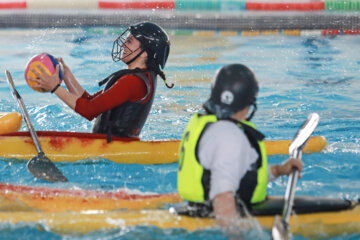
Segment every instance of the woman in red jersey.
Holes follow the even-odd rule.
[[[150,111],[154,97],[156,86],[156,79],[158,74],[163,79],[167,87],[174,87],[167,85],[165,75],[161,69],[164,69],[170,50],[170,46],[169,37],[163,29],[154,23],[144,22],[128,27],[114,42],[112,53],[112,57],[115,62],[122,61],[129,67],[112,74],[99,83],[100,86],[106,84],[104,89],[92,95],[86,92],[78,82],[72,73],[70,69],[60,57],[59,60],[63,66],[64,70],[64,79],[67,89],[60,86],[59,81],[59,64],[56,68],[56,72],[51,76],[44,74],[45,70],[38,66],[42,74],[33,69],[32,70],[38,79],[29,79],[38,82],[37,87],[41,87],[47,91],[55,94],[70,107],[82,116],[89,120],[96,119],[93,129],[93,133],[102,133],[107,134],[109,142],[112,136],[125,137],[138,137]]]

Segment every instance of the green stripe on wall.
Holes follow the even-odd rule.
[[[169,32],[171,33],[169,34],[173,35],[177,35],[188,36],[193,35],[194,31],[192,30],[173,30]]]
[[[246,1],[244,0],[175,0],[175,9],[178,10],[204,10],[208,11],[211,10],[217,11],[221,10],[228,11],[232,11],[245,10],[245,5]]]
[[[350,11],[359,11],[360,9],[360,0],[346,0],[342,1],[336,0],[325,0],[325,10],[334,11],[339,11],[343,10]]]

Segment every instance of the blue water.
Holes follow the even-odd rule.
[[[268,36],[246,37],[228,37],[218,36],[208,37],[171,35],[171,52],[165,71],[169,83],[175,83],[174,89],[168,89],[159,81],[156,98],[149,117],[141,135],[142,140],[180,139],[187,122],[192,114],[200,110],[202,104],[209,94],[210,82],[215,70],[224,64],[237,62],[245,64],[253,69],[260,83],[260,90],[258,100],[258,111],[255,116],[254,123],[266,135],[268,140],[291,139],[308,114],[315,111],[322,117],[314,135],[324,135],[329,143],[323,152],[303,156],[304,165],[303,178],[299,180],[296,194],[340,198],[358,199],[360,190],[360,119],[359,115],[360,103],[360,56],[358,48],[360,41],[360,36],[316,37]],[[99,28],[89,29],[40,29],[26,30],[16,29],[0,31],[0,111],[20,111],[11,95],[3,73],[5,69],[9,69],[15,79],[15,83],[26,104],[36,130],[52,130],[89,132],[93,124],[75,113],[53,95],[35,92],[26,85],[23,75],[26,63],[30,57],[41,52],[47,52],[64,59],[86,90],[91,93],[99,90],[97,82],[125,65],[113,63],[110,56],[113,41],[121,31],[117,29]],[[162,165],[135,165],[117,164],[104,160],[95,162],[55,163],[71,182],[53,184],[34,179],[26,169],[26,161],[10,159],[0,159],[0,182],[22,185],[105,190],[113,190],[124,187],[145,192],[167,193],[176,191],[176,164]],[[80,236],[62,236],[40,228],[36,225],[0,225],[0,239],[7,239],[172,239],[226,239],[225,235],[218,229],[190,232],[180,229],[164,230],[152,227],[137,227],[95,232]],[[270,183],[268,193],[272,195],[284,195],[287,178]],[[269,163],[279,163],[285,160],[287,156],[269,156]],[[333,239],[360,239],[360,233],[332,238]],[[301,235],[294,239],[305,239]],[[25,123],[21,130],[27,130]]]

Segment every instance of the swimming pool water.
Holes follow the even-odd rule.
[[[192,114],[202,109],[201,105],[209,96],[210,82],[215,70],[225,64],[238,62],[246,65],[254,70],[260,85],[258,100],[258,110],[253,121],[269,140],[291,139],[308,114],[315,111],[322,117],[314,135],[325,136],[329,144],[324,152],[303,156],[304,165],[303,178],[299,180],[296,195],[328,196],[338,198],[358,199],[360,190],[360,119],[359,115],[360,103],[360,55],[358,49],[360,37],[354,36],[321,37],[263,36],[246,37],[234,36],[191,36],[171,35],[171,52],[165,71],[169,83],[175,83],[174,89],[167,89],[159,78],[157,92],[152,110],[141,135],[143,140],[180,139],[187,122]],[[75,113],[53,95],[35,92],[26,85],[23,75],[26,63],[32,56],[41,52],[47,52],[58,57],[63,57],[85,89],[91,93],[100,90],[97,83],[113,72],[125,66],[119,63],[113,63],[110,55],[113,41],[122,30],[109,28],[89,28],[85,29],[37,29],[29,30],[13,29],[0,31],[0,111],[20,111],[11,95],[3,73],[7,68],[12,73],[16,85],[26,104],[36,130],[50,130],[90,132],[92,123]],[[113,190],[124,187],[145,192],[167,193],[176,191],[176,164],[162,165],[136,165],[117,164],[104,160],[91,162],[65,163],[56,163],[71,182],[53,184],[34,179],[26,170],[26,161],[7,159],[0,159],[0,182],[22,185],[105,190]],[[218,229],[189,232],[181,229],[163,230],[151,227],[138,227],[96,232],[81,236],[60,236],[36,225],[14,226],[0,224],[0,239],[7,239],[100,239],[227,239]],[[284,195],[287,177],[284,184],[281,179],[269,184],[268,194],[273,195]],[[288,156],[278,155],[269,157],[269,163],[280,163]],[[359,239],[360,235],[354,234],[332,239]],[[21,130],[27,130],[24,123]],[[304,239],[301,235],[294,239]]]

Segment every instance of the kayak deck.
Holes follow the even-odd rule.
[[[106,135],[100,134],[82,133],[64,132],[38,131],[37,133],[42,147],[47,156],[53,161],[57,162],[66,161],[72,162],[79,160],[92,160],[100,158],[104,158],[119,163],[157,164],[164,164],[177,162],[180,140],[148,141],[138,141],[133,139],[121,138],[114,138],[112,142],[107,143]],[[36,155],[36,151],[31,138],[29,132],[17,132],[9,134],[0,135],[0,157],[8,158],[29,159]],[[265,141],[266,148],[269,155],[276,154],[288,154],[288,148],[291,140],[280,140],[278,141]],[[311,137],[305,148],[304,153],[320,152],[326,145],[326,141],[324,137],[320,136]]]
[[[331,212],[351,209],[355,207],[358,203],[345,199],[336,199],[320,197],[306,196],[295,196],[294,201],[293,212],[300,214],[304,214],[322,212]],[[284,202],[284,197],[274,196],[268,196],[266,200],[260,203],[251,206],[248,210],[252,215],[257,216],[266,216],[281,215],[283,210]],[[195,203],[190,205],[176,207],[173,211],[180,215],[206,217],[212,216],[207,207],[203,205],[199,205]]]

